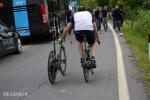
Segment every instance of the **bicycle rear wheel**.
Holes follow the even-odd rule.
[[[56,68],[57,64],[56,66],[57,63],[56,63],[54,51],[51,51],[48,58],[48,74],[49,80],[51,84],[54,84],[56,79],[57,73],[57,69]]]
[[[62,46],[60,50],[60,59],[61,73],[63,75],[67,74],[66,73],[67,60],[66,51],[64,46]]]
[[[85,67],[84,65],[83,70],[84,78],[86,83],[88,83],[89,79],[89,70],[86,65]]]

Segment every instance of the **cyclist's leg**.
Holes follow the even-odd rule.
[[[87,30],[86,32],[85,30],[86,38],[86,39],[88,43],[91,47],[91,50],[92,56],[95,56],[96,50],[95,39],[95,35],[93,31],[91,31]]]
[[[96,63],[95,59],[96,51],[95,38],[95,33],[94,35],[93,31],[86,31],[86,39],[88,43],[91,47],[92,58],[91,56],[92,63],[95,65],[92,67],[96,67]]]
[[[83,58],[84,58],[84,50],[83,43],[78,41],[78,46],[80,54],[80,57]]]
[[[80,61],[82,66],[83,63],[84,65],[84,52],[83,41],[83,37],[81,31],[77,31],[76,33],[75,31],[75,37],[78,43],[78,46],[80,54],[81,61]]]
[[[92,67],[96,68],[96,62],[95,58],[96,52],[96,46],[94,42],[91,46],[91,55],[92,53],[91,58],[92,63],[94,66]]]
[[[94,56],[95,58],[96,52],[96,47],[95,43],[91,45],[91,50],[92,56]]]

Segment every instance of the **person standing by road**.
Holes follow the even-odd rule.
[[[123,25],[123,17],[124,13],[123,8],[122,6],[119,7],[121,14],[121,28]]]
[[[71,14],[72,16],[72,11],[73,9],[70,5],[68,10],[66,10],[67,20],[67,24],[69,22],[70,18]]]
[[[60,37],[59,41],[62,41],[64,39],[68,32],[74,24],[75,36],[75,37],[78,43],[78,47],[80,52],[81,61],[80,59],[81,66],[83,66],[85,62],[84,55],[84,48],[83,43],[84,41],[83,36],[84,33],[88,44],[90,45],[91,49],[92,56],[91,59],[93,64],[93,68],[96,68],[95,54],[96,52],[95,38],[96,36],[98,44],[100,44],[100,42],[98,34],[95,23],[93,22],[92,21],[92,16],[90,12],[89,11],[85,11],[85,8],[81,6],[81,7],[78,8],[78,12],[75,13],[65,29],[64,30],[61,37]]]
[[[94,17],[96,24],[98,32],[100,29],[100,20],[99,15],[100,11],[99,13],[99,8],[97,7],[94,13]]]
[[[123,33],[121,31],[121,16],[122,18],[121,12],[117,4],[113,10],[112,9],[112,14],[114,26],[116,32],[121,36],[123,36]]]
[[[108,25],[107,26],[108,18],[108,10],[106,6],[104,6],[104,8],[102,10],[103,19],[102,17],[103,21],[102,19],[104,30],[107,31]]]
[[[69,22],[72,18],[73,14],[74,16],[75,10],[73,8],[71,11],[71,16],[70,14],[69,19],[68,24]],[[72,25],[72,28],[70,29],[69,34],[71,34],[74,30]]]
[[[94,13],[94,18],[96,23],[97,29],[97,31],[99,31],[101,30],[102,18],[102,7],[97,7],[97,8]],[[101,32],[99,32],[99,33],[100,33]]]

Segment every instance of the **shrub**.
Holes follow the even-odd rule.
[[[139,31],[137,32],[141,34],[141,36],[148,35],[150,32],[150,11],[145,11],[140,9],[139,12],[136,23],[135,24],[134,29],[137,31]]]

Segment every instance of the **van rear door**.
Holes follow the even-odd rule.
[[[20,33],[20,36],[30,36],[29,23],[27,11],[27,5],[26,7],[27,3],[26,0],[11,0],[13,1],[13,5],[14,17],[16,29],[16,31]]]
[[[42,33],[41,29],[42,31],[42,19],[41,21],[42,17],[41,12],[40,13],[40,8],[41,0],[27,0],[27,5],[28,3],[27,9],[29,21],[29,27],[32,34],[35,35],[41,34]]]

